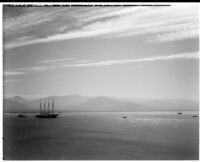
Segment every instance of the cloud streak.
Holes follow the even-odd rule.
[[[26,73],[26,72],[17,71],[19,70],[17,69],[13,71],[5,71],[3,75],[6,76],[20,75],[22,75]]]
[[[199,57],[198,52],[194,52],[196,53],[187,53],[172,55],[162,56],[158,56],[146,58],[136,59],[130,59],[118,60],[114,60],[102,61],[90,63],[80,64],[69,65],[66,67],[82,67],[99,66],[107,66],[121,64],[134,63],[141,62],[145,62],[162,61],[170,60],[183,59],[198,59]]]
[[[123,37],[127,37],[139,35],[145,35],[150,34],[150,38],[146,38],[148,42],[154,42],[173,41],[191,38],[197,38],[199,26],[198,21],[198,8],[194,5],[174,5],[170,7],[54,7],[31,7],[27,8],[25,13],[14,17],[12,16],[4,16],[4,31],[5,41],[4,48],[8,49],[21,46],[34,44],[60,41],[69,39],[73,39],[93,37],[110,38]],[[12,11],[7,7],[4,14],[7,15]],[[20,10],[19,6],[18,10]]]
[[[14,79],[12,80],[5,80],[2,82],[6,83],[10,83],[22,81],[18,79]]]
[[[45,72],[51,70],[61,69],[65,68],[92,67],[103,67],[108,66],[119,65],[135,63],[152,62],[162,61],[175,60],[182,60],[199,59],[199,53],[197,52],[194,52],[190,53],[182,53],[170,55],[164,55],[160,56],[150,57],[135,59],[130,59],[110,60],[97,61],[93,60],[79,60],[71,62],[64,62],[57,64],[55,64],[56,60],[52,61],[50,61],[44,60],[42,65],[33,67],[17,68],[12,70],[6,71],[4,72],[4,76],[11,76],[29,74],[37,72]],[[62,60],[67,60],[67,58],[62,58],[64,59],[57,59],[58,63],[59,62]],[[47,65],[46,66],[46,61],[49,64]]]
[[[63,68],[67,65],[72,64],[85,63],[93,61],[91,60],[81,60],[77,58],[61,58],[57,59],[50,59],[38,61],[36,64],[38,65],[36,66],[28,67],[24,67],[12,69],[4,71],[4,76],[17,76],[32,73],[38,72],[42,72],[56,69]]]
[[[39,61],[39,63],[43,63],[47,64],[52,63],[58,63],[66,61],[70,61],[77,60],[77,58],[63,58],[59,59],[52,59]]]

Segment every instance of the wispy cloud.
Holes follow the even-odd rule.
[[[42,63],[47,63],[45,64],[54,63],[58,63],[62,62],[67,61],[77,60],[77,58],[61,58],[60,59],[56,59],[42,60],[37,62]]]
[[[112,60],[102,61],[90,63],[81,64],[67,65],[67,67],[80,67],[97,66],[107,66],[120,64],[135,63],[140,62],[144,62],[161,61],[169,60],[184,59],[198,59],[199,57],[198,52],[193,52],[195,53],[187,53],[171,55],[159,56],[152,57],[146,58],[136,59],[132,59],[116,60]]]
[[[10,83],[22,81],[18,79],[13,79],[11,80],[4,80],[4,83]]]
[[[56,41],[60,41],[68,39],[73,39],[89,37],[96,37],[111,38],[133,36],[141,34],[151,34],[149,42],[158,41],[172,41],[185,39],[198,37],[198,31],[199,27],[198,20],[198,6],[194,5],[174,5],[170,7],[40,7],[32,7],[26,8],[26,12],[17,16],[4,16],[4,31],[5,41],[4,48],[12,48],[26,45]],[[7,15],[12,11],[7,7],[4,14]],[[20,10],[19,6],[18,10]]]
[[[29,67],[17,68],[4,71],[3,75],[6,76],[14,76],[23,75],[36,72],[41,72],[49,70],[53,68],[55,68],[55,66],[32,66],[34,67]]]
[[[26,67],[22,67],[8,70],[4,71],[4,76],[11,76],[22,75],[32,73],[38,72],[42,72],[56,69],[63,68],[67,65],[73,64],[84,63],[90,62],[93,60],[81,60],[78,58],[60,58],[58,59],[51,59],[43,60],[36,62],[36,65],[38,66]]]
[[[62,65],[70,64],[85,63],[94,61],[92,60],[82,60],[78,58],[60,58],[58,59],[51,59],[38,61],[38,63],[43,64],[45,64],[41,67],[50,68],[58,68],[64,66]]]
[[[197,26],[195,30],[194,26],[192,29],[188,28],[184,29],[184,31],[182,30],[178,30],[173,32],[165,33],[161,33],[151,37],[146,40],[151,43],[161,42],[165,42],[177,40],[183,40],[188,38],[192,38],[196,37],[199,33],[199,30]]]
[[[3,75],[6,76],[20,75],[22,75],[26,73],[27,72],[17,71],[18,69],[15,70],[11,71],[13,70],[9,71],[11,70],[7,71],[5,71]]]
[[[58,62],[60,62],[59,64],[54,64],[56,60],[52,61],[48,62],[48,64],[47,66],[45,60],[43,65],[32,67],[18,68],[4,72],[4,76],[20,75],[33,73],[38,72],[43,72],[51,70],[67,68],[90,67],[95,67],[108,66],[124,64],[138,63],[147,62],[163,61],[172,60],[180,60],[197,59],[200,57],[199,56],[198,52],[194,52],[190,53],[183,53],[167,55],[163,55],[159,56],[142,58],[134,59],[130,59],[110,60],[79,60],[71,62],[63,62],[61,63],[61,59],[57,59]]]

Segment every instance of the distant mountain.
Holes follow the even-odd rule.
[[[55,104],[59,107],[63,107],[63,105],[69,107],[78,105],[83,103],[91,99],[91,97],[86,97],[78,95],[71,95],[67,96],[55,97]]]
[[[22,97],[18,96],[14,96],[14,97],[7,98],[9,99],[16,102],[20,103],[24,103],[28,101]]]
[[[139,110],[143,110],[145,107],[138,104],[132,102],[120,101],[112,98],[106,97],[95,97],[97,98],[93,98],[85,102],[74,107],[73,106],[73,110],[79,111],[77,110],[88,111],[130,111]]]
[[[184,100],[160,100],[138,99],[122,98],[100,97],[86,97],[78,95],[70,95],[66,96],[58,96],[54,97],[55,109],[55,110],[60,112],[71,111],[119,111],[168,111],[172,110],[181,111],[189,110],[190,111],[194,110],[198,110],[199,105],[198,101]],[[24,98],[19,96],[15,96],[15,97],[4,99],[4,111],[7,112],[39,112],[39,106],[41,101],[40,99],[28,100],[24,99]],[[46,103],[50,102],[51,104],[52,100],[52,96],[49,100],[46,97],[45,101]],[[42,103],[44,102],[43,98]]]
[[[4,112],[29,112],[31,111],[27,105],[20,103],[10,99],[4,99],[3,102],[3,108]]]
[[[130,99],[122,98],[118,100],[133,102],[144,105],[146,108],[147,106],[149,110],[162,111],[171,111],[175,110],[179,111],[191,111],[198,110],[199,108],[199,101],[195,100],[191,100],[175,99]]]
[[[87,97],[76,95],[70,95],[68,96],[55,96],[54,99],[55,107],[57,111],[63,111],[72,110],[72,107],[76,106],[85,102],[89,100],[90,98],[91,97]],[[25,104],[32,108],[34,111],[38,111],[39,110],[39,106],[40,102],[44,103],[44,99],[46,103],[52,103],[52,97],[47,98],[49,99],[46,98],[41,100],[42,99],[39,99],[33,100]]]

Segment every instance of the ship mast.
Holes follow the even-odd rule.
[[[50,105],[49,101],[49,97],[48,100],[48,105],[47,114],[49,114]]]
[[[42,112],[42,107],[41,98],[40,101],[40,115]]]
[[[54,112],[54,96],[53,96],[52,109],[52,115]]]
[[[44,99],[44,105],[43,110],[43,114],[45,114],[45,97]]]
[[[38,118],[55,118],[60,114],[53,112],[55,111],[54,108],[54,97],[56,96],[52,96],[52,97],[41,98],[40,101],[40,114],[34,115]]]

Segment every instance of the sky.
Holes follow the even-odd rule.
[[[3,74],[4,80],[4,96],[11,96],[19,95],[23,96],[43,96],[56,95],[61,96],[75,94],[87,96],[103,96],[154,99],[181,99],[198,100],[199,68],[198,69],[199,52],[199,9],[198,5],[192,4],[173,4],[170,6],[130,6],[88,7],[84,6],[62,7],[19,7],[3,6],[3,52],[4,70]]]

